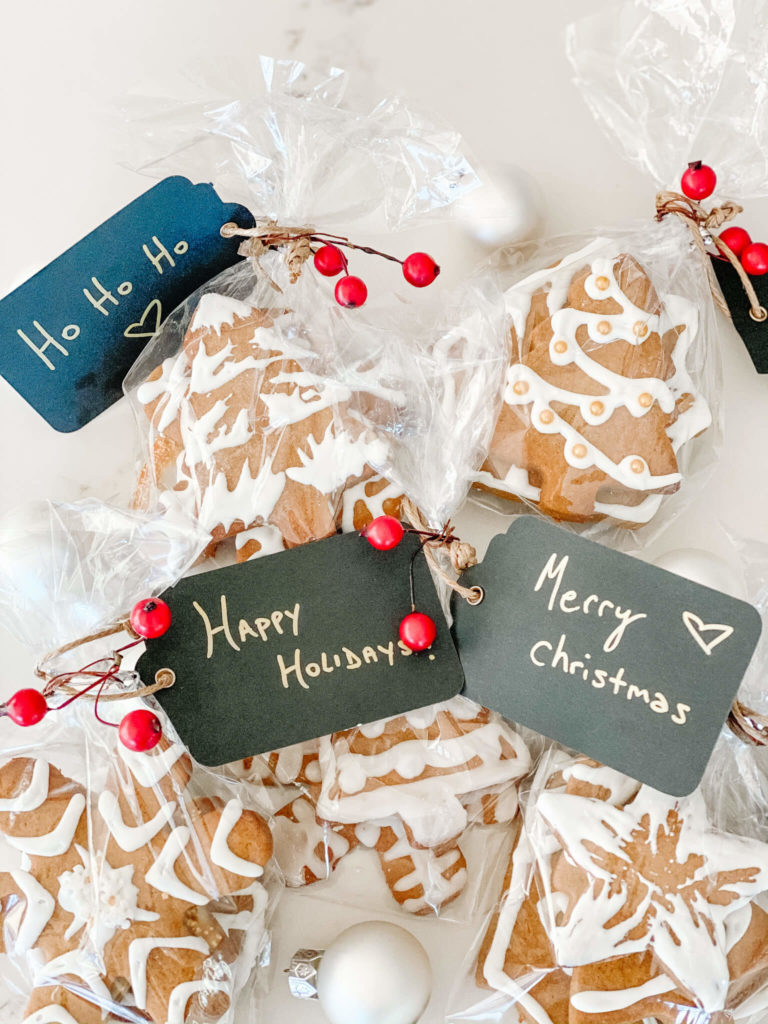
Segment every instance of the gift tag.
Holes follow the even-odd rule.
[[[174,686],[156,694],[180,736],[200,763],[218,765],[454,697],[463,685],[462,670],[423,554],[416,555],[414,577],[419,609],[434,618],[438,635],[430,650],[415,654],[398,639],[399,622],[410,611],[409,562],[419,540],[408,534],[396,549],[380,553],[357,534],[346,534],[186,579],[162,595],[172,609],[172,628],[162,637],[149,643],[137,666],[144,682],[151,683],[158,671],[168,667],[177,675]]]
[[[254,220],[242,206],[223,203],[210,184],[194,185],[182,176],[165,179],[110,218],[0,302],[0,375],[58,431],[70,432],[80,428],[122,397],[122,380],[141,351],[168,314],[200,285],[238,260],[238,239],[222,239],[219,228],[230,219],[247,226]]]
[[[753,606],[585,539],[536,517],[523,515],[491,542],[485,560],[462,575],[462,585],[483,587],[484,597],[478,606],[455,601],[454,635],[466,678],[465,695],[573,749],[673,796],[688,795],[698,784],[761,634],[761,619]]]
[[[729,261],[724,259],[712,258],[712,264],[731,315],[734,327],[744,342],[757,372],[761,374],[768,373],[768,320],[756,321],[750,316],[750,304],[739,276]],[[749,278],[764,309],[768,309],[768,275]]]

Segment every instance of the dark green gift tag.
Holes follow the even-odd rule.
[[[768,373],[768,318],[761,321],[754,319],[750,314],[750,303],[738,274],[729,261],[723,258],[712,257],[712,264],[720,286],[731,314],[733,325],[743,340],[757,372],[761,374]],[[768,310],[768,275],[749,278],[763,307]]]
[[[585,539],[533,516],[523,516],[491,542],[485,560],[462,575],[462,585],[483,587],[484,599],[474,607],[458,599],[454,604],[454,636],[465,673],[465,695],[538,732],[673,796],[685,796],[697,787],[760,636],[761,619],[753,606]]]
[[[416,655],[398,640],[399,621],[410,611],[409,562],[419,540],[408,534],[393,551],[379,552],[357,534],[346,534],[234,566],[187,578],[162,595],[172,609],[173,623],[165,637],[150,641],[137,666],[145,683],[153,682],[158,671],[168,667],[177,675],[174,686],[156,695],[194,757],[205,765],[218,765],[451,698],[462,689],[462,670],[423,555],[417,555],[413,569],[418,610],[429,614],[437,624],[437,639],[430,650]]]
[[[238,259],[238,238],[222,239],[219,228],[229,220],[252,225],[252,216],[241,206],[223,203],[210,184],[195,184],[179,176],[164,179],[95,229],[0,302],[0,374],[56,431],[69,432],[79,429],[122,397],[122,380],[166,316],[193,291]]]

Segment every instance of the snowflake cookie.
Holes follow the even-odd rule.
[[[23,1024],[97,1024],[107,1012],[162,1024],[227,1020],[243,967],[248,974],[265,936],[266,891],[260,881],[273,847],[267,822],[237,800],[187,796],[193,766],[183,747],[165,740],[151,753],[133,753],[116,743],[110,784],[97,794],[88,791],[84,780],[72,779],[43,757],[16,757],[0,768],[0,828],[8,845],[22,854],[21,867],[0,875],[0,918],[5,952],[23,959],[32,974],[33,989]]]
[[[591,761],[556,758],[542,764],[525,817],[525,828],[512,853],[500,905],[481,944],[477,982],[511,996],[523,1020],[543,1024],[626,1024],[650,1017],[665,1022],[694,1019],[702,1024],[721,1018],[741,1020],[768,1006],[768,916],[754,900],[768,889],[768,846],[757,841],[717,831],[710,825],[701,793],[682,799],[670,798]]]

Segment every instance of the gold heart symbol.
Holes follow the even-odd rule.
[[[705,624],[700,617],[689,611],[683,611],[682,616],[684,624],[691,635],[707,656],[711,655],[714,648],[733,634],[734,630],[732,626],[721,624]],[[713,640],[705,641],[702,634],[716,632]]]
[[[162,319],[162,306],[159,299],[153,299],[147,306],[142,315],[139,321],[130,324],[124,332],[124,337],[135,339],[151,338],[159,330]],[[154,327],[150,331],[146,330],[146,320],[154,309],[155,313]]]

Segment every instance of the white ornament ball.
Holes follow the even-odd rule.
[[[505,165],[479,172],[482,184],[456,203],[455,214],[463,230],[476,241],[493,248],[522,241],[531,236],[540,223],[542,207],[540,191],[531,176],[516,166]]]
[[[655,565],[692,581],[727,594],[733,597],[742,599],[746,596],[744,583],[739,573],[723,559],[707,551],[696,549],[676,549],[665,553],[653,561]]]
[[[431,995],[432,975],[430,963],[424,948],[412,934],[397,925],[373,920],[353,926],[341,933],[325,952],[318,969],[317,989],[320,1005],[331,1024],[415,1024],[425,1009]]]

